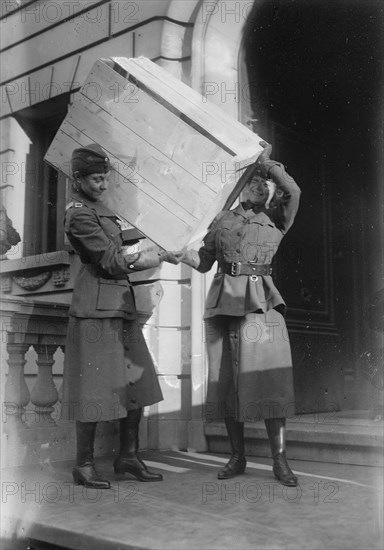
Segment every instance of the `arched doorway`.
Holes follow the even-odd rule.
[[[330,2],[299,0],[257,0],[253,2],[203,2],[195,22],[192,53],[192,86],[245,124],[249,118],[258,119],[254,131],[273,143],[275,157],[286,165],[303,189],[302,205],[294,227],[287,236],[278,261],[278,283],[289,307],[288,320],[294,358],[297,400],[300,410],[307,412],[346,409],[372,409],[374,415],[382,400],[382,367],[379,359],[382,354],[382,333],[377,323],[372,324],[369,311],[378,309],[382,279],[383,235],[379,177],[382,172],[382,157],[380,145],[381,71],[380,67],[382,10],[380,1],[362,3],[357,0],[337,0]]]

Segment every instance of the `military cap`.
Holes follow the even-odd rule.
[[[72,154],[71,163],[72,171],[73,173],[78,172],[83,176],[95,173],[107,173],[111,168],[110,161],[105,151],[97,143],[93,143],[86,146],[75,149]]]

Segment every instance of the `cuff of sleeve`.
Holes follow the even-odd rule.
[[[187,251],[182,261],[184,263],[197,270],[200,265],[200,258],[199,254],[196,250],[190,249],[192,250]]]
[[[264,177],[268,179],[270,177],[270,173],[271,169],[275,166],[280,166],[281,168],[282,164],[280,162],[271,159],[258,163]]]
[[[136,270],[135,263],[139,259],[140,255],[140,253],[135,253],[133,254],[123,254],[123,257],[128,267],[128,269],[132,270]]]
[[[165,251],[160,251],[161,252],[158,252],[159,261],[161,264],[164,260],[165,261],[168,256],[167,252]]]

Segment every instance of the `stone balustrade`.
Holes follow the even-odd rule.
[[[53,380],[52,369],[54,362],[54,355],[59,346],[64,352],[65,346],[66,329],[68,320],[68,305],[34,301],[22,298],[3,298],[1,299],[2,313],[2,355],[3,375],[5,379],[4,364],[8,363],[8,371],[3,388],[4,393],[2,397],[3,407],[2,413],[5,432],[9,434],[15,433],[15,430],[26,429],[32,426],[55,426],[55,421],[52,414],[59,398],[58,391]],[[31,346],[37,354],[36,363],[39,370],[30,390],[25,379],[24,367],[26,363],[26,355]],[[32,414],[27,414],[26,409],[28,405],[34,407],[29,409]]]
[[[79,266],[78,256],[64,251],[14,260],[2,260],[0,277],[2,292],[0,299],[2,342],[1,351],[2,428],[1,435],[5,446],[3,466],[16,466],[38,462],[73,459],[75,447],[74,423],[61,420],[60,390],[69,309],[75,277]],[[190,444],[195,450],[205,447],[201,409],[201,392],[204,388],[201,349],[203,342],[198,339],[199,352],[192,353],[198,360],[194,368],[194,387],[199,388],[199,397],[192,397],[190,358],[191,354],[190,325],[191,295],[189,268],[164,264],[161,268],[133,274],[130,278],[134,288],[139,318],[148,345],[155,362],[165,401],[145,409],[141,430],[140,441],[143,448],[171,447],[184,448]],[[97,427],[95,456],[110,454],[116,448],[117,428],[116,423],[101,423]],[[191,421],[191,406],[195,416]],[[201,315],[197,322],[201,326]]]
[[[1,367],[2,437],[5,448],[3,466],[14,466],[42,460],[45,450],[49,449],[49,456],[54,456],[54,442],[63,441],[60,445],[62,452],[73,430],[72,426],[60,427],[57,414],[60,410],[59,391],[62,364],[57,365],[55,378],[52,371],[55,365],[55,355],[57,350],[65,351],[65,342],[69,308],[74,280],[78,266],[78,259],[67,251],[63,250],[44,254],[16,259],[3,260],[0,264],[1,274],[0,280],[2,293],[0,298],[2,342],[1,351]],[[63,358],[62,352],[59,359],[61,363]]]

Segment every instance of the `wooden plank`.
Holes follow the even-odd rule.
[[[100,139],[100,143],[109,155],[113,168],[110,180],[112,190],[108,199],[108,204],[119,207],[117,210],[123,217],[125,213],[121,211],[121,198],[126,196],[128,192],[132,193],[127,202],[127,205],[130,210],[130,215],[136,214],[135,202],[135,198],[139,188],[141,194],[146,194],[150,197],[154,197],[159,205],[164,204],[165,208],[169,209],[169,199],[165,197],[149,182],[145,180],[140,175],[131,169],[125,161],[115,157],[101,141]],[[95,136],[92,131],[82,132],[80,137],[78,128],[71,124],[69,117],[62,126],[57,136],[55,149],[45,158],[55,166],[60,166],[60,160],[53,157],[53,151],[64,150],[72,150],[77,147],[86,145],[94,141]],[[174,203],[173,205],[176,211],[173,214],[180,217],[180,220],[188,219],[191,224],[196,219],[188,213],[185,209]],[[132,177],[136,177],[136,183],[131,182]],[[142,206],[142,197],[138,206]],[[124,190],[125,187],[129,187],[129,191]]]
[[[156,94],[173,105],[182,112],[187,114],[190,106],[196,109],[195,120],[202,124],[203,128],[215,136],[222,131],[226,132],[223,142],[224,143],[231,137],[227,133],[230,128],[233,130],[232,121],[220,110],[216,108],[216,112],[212,112],[212,107],[215,111],[215,105],[207,105],[200,94],[194,90],[188,87],[182,82],[171,75],[165,74],[159,66],[153,67],[150,61],[143,58],[130,59],[113,57],[112,60],[115,64],[115,70],[118,71],[120,67],[126,71],[126,78],[134,82],[139,86],[145,86],[148,93]],[[210,124],[215,119],[215,123],[211,129]],[[154,81],[153,76],[156,76],[156,86],[154,86]],[[202,115],[201,121],[199,115],[200,110]]]
[[[113,209],[124,217],[131,216],[129,219],[133,225],[136,225],[135,221],[136,217],[144,218],[147,206],[154,200],[157,205],[164,207],[168,212],[171,208],[173,217],[177,218],[185,225],[189,227],[195,222],[195,218],[184,208],[164,195],[164,194],[137,172],[133,172],[131,168],[122,160],[112,154],[104,144],[102,140],[99,140],[100,144],[106,151],[109,157],[114,170],[110,180],[110,188],[108,196],[108,204],[113,205]],[[94,140],[95,135],[91,132],[82,134],[87,137],[86,142],[88,144]],[[67,121],[65,131],[74,133],[78,130]]]
[[[46,162],[47,162],[57,169],[65,173],[68,177],[72,179],[71,163],[70,160],[72,151],[77,148],[82,147],[89,143],[84,135],[76,129],[65,131],[68,125],[68,121],[64,120],[48,150],[44,158]]]
[[[234,200],[249,174],[248,166],[254,162],[262,149],[259,145],[260,138],[216,107],[203,102],[199,94],[147,59],[134,59],[114,58],[106,62],[100,60],[95,63],[81,91],[77,96],[47,153],[46,160],[71,176],[69,161],[73,148],[93,142],[99,143],[106,151],[113,167],[109,191],[105,198],[106,203],[151,240],[164,248],[172,250],[183,248],[202,238],[215,215]]]
[[[64,145],[63,136],[61,136],[61,147],[53,146],[45,159],[57,166],[67,165],[62,169],[71,178],[69,161],[60,154],[59,150],[70,150],[93,141],[98,141],[112,158],[115,171],[111,178],[111,186],[124,185],[125,179],[130,179],[134,185],[153,196],[168,209],[173,209],[174,214],[187,221],[189,225],[194,226],[196,222],[200,220],[214,200],[214,195],[207,192],[207,188],[203,186],[198,187],[196,181],[189,181],[185,174],[180,174],[172,180],[163,181],[159,171],[156,186],[160,183],[159,194],[152,190],[147,179],[154,168],[147,169],[145,157],[147,142],[139,143],[134,139],[128,141],[129,131],[125,134],[115,126],[119,125],[116,121],[111,134],[104,112],[92,112],[92,103],[82,97],[81,101],[74,102],[66,119],[66,123],[62,129],[67,135],[75,138],[70,145]],[[129,167],[133,157],[126,155],[121,146],[125,139],[126,150],[138,151],[138,156],[135,161],[139,166],[139,170]],[[121,215],[126,217],[127,213],[122,210],[116,195],[113,206]],[[166,158],[161,158],[159,164],[166,166]],[[58,151],[59,158],[52,158],[53,151]],[[166,190],[165,197],[161,197],[161,186]],[[89,113],[83,111],[84,104],[91,109]],[[183,202],[187,204],[189,212],[183,206],[179,207]],[[119,157],[113,154],[111,150],[119,151]],[[114,187],[109,193],[114,197]],[[183,182],[183,189],[182,189],[179,182]],[[103,136],[103,140],[99,140],[99,136]],[[131,219],[131,223],[135,224],[135,220]],[[147,191],[145,185],[149,186]]]
[[[160,203],[169,205],[169,209],[173,209],[176,216],[184,217],[192,224],[201,217],[215,198],[214,192],[206,186],[199,186],[198,181],[180,166],[174,163],[170,164],[169,159],[145,140],[126,127],[119,121],[114,118],[113,123],[108,123],[111,117],[107,112],[102,110],[94,103],[83,97],[78,101],[74,103],[67,117],[67,121],[88,135],[91,141],[98,141],[103,148],[119,162],[113,167],[125,178],[130,179],[131,183],[142,191],[155,197]],[[124,180],[119,180],[121,186]]]
[[[144,57],[130,59],[113,57],[112,61],[119,65],[154,94],[164,98],[176,108],[200,125],[209,134],[221,140],[223,145],[230,147],[236,155],[240,150],[244,157],[250,156],[250,162],[254,162],[263,149],[259,144],[260,138],[239,122],[229,116],[221,109],[213,104],[204,102],[200,94]]]
[[[220,167],[224,164],[233,163],[233,156],[223,150],[219,145],[212,142],[199,132],[144,92],[115,71],[103,63],[97,62],[87,81],[84,90],[91,89],[92,83],[97,77],[98,91],[93,98],[94,103],[126,126],[134,134],[145,137],[152,146],[160,151],[175,164],[181,166],[199,180],[205,178],[207,186],[218,192],[222,187],[221,170],[214,171],[211,167],[215,164]]]
[[[229,209],[245,185],[253,171],[253,165],[247,166],[241,177],[229,196],[227,193],[222,192],[217,195],[214,202],[207,211],[202,219],[198,220],[191,232],[190,238],[186,244],[186,248],[194,248],[200,246],[200,242],[206,234],[208,226],[214,218],[220,211]]]
[[[110,180],[111,184],[109,192],[104,201],[110,208],[124,217],[154,242],[167,249],[178,249],[183,247],[191,231],[191,225],[186,220],[193,223],[194,219],[185,211],[178,210],[179,217],[169,210],[169,201],[159,194],[155,195],[156,188],[150,187],[150,183],[142,180],[143,185],[139,189],[129,181],[128,176],[121,184],[121,175],[124,171],[124,164],[107,150],[113,166],[120,166],[120,173],[113,169]],[[80,134],[79,130],[65,120],[55,138],[55,146],[49,153],[46,160],[56,167],[60,166],[60,158],[64,158],[61,153],[54,157],[54,152],[66,150],[71,151],[76,147],[88,144],[93,140],[92,136],[84,133]],[[126,173],[130,177],[132,172],[127,168]],[[68,167],[68,162],[64,165]],[[149,187],[144,187],[146,183]]]
[[[103,135],[102,128],[97,130],[96,136],[93,132],[93,124],[101,121],[101,117],[92,117],[92,124],[88,124],[87,132],[79,130],[82,126],[82,113],[78,111],[77,107],[74,103],[68,116],[56,138],[56,144],[49,151],[46,160],[55,166],[60,168],[71,178],[70,164],[66,157],[64,157],[62,151],[71,151],[75,148],[82,146],[96,140],[99,135]],[[128,219],[132,225],[142,225],[137,219],[137,212],[132,207],[136,193],[133,187],[125,188],[126,182],[131,178],[140,176],[129,168],[130,156],[121,160],[109,151],[111,144],[106,133],[106,144],[100,143],[110,156],[114,169],[110,179],[111,187],[105,202],[114,210]],[[132,185],[139,187],[142,193],[147,193],[143,210],[150,207],[150,198],[154,197],[157,202],[163,206],[167,213],[167,224],[170,223],[168,210],[173,207],[173,216],[179,216],[182,228],[177,228],[173,219],[170,228],[184,240],[185,231],[192,227],[194,228],[193,242],[203,236],[206,228],[214,216],[217,209],[217,204],[220,204],[220,208],[224,207],[226,196],[216,197],[216,202],[212,201],[210,207],[202,218],[194,218],[185,210],[177,210],[178,205],[168,198],[155,193],[149,183],[141,179]],[[148,237],[156,242],[157,228],[154,232],[149,230]],[[129,206],[122,211],[121,204],[126,204]],[[77,127],[73,125],[75,118]],[[149,185],[147,189],[144,184]]]

